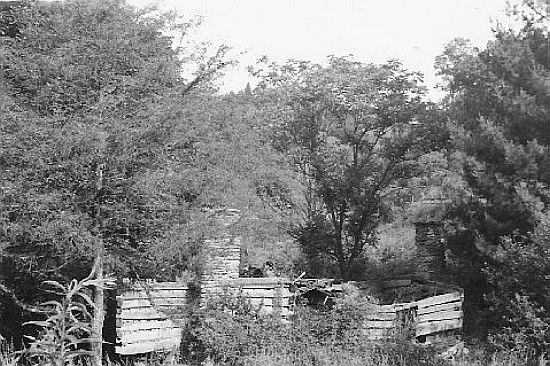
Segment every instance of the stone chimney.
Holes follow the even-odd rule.
[[[425,221],[419,221],[415,222],[416,233],[415,237],[416,247],[416,272],[419,277],[430,280],[436,280],[441,277],[445,270],[445,244],[442,232],[443,226],[440,221],[433,221],[427,220]]]
[[[240,211],[232,209],[221,209],[212,212],[214,222],[218,232],[204,242],[204,259],[200,281],[201,293],[201,303],[204,304],[206,300],[222,290],[225,284],[239,277],[239,271],[241,248],[241,238],[231,233],[231,227],[237,223],[240,219]]]

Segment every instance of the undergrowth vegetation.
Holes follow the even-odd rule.
[[[277,314],[268,315],[262,314],[262,308],[253,306],[245,297],[231,297],[226,294],[215,301],[209,302],[206,307],[197,312],[185,331],[181,350],[184,363],[196,365],[271,366],[301,365],[306,366],[340,365],[407,366],[445,366],[449,365],[470,366],[497,366],[544,365],[544,359],[525,352],[488,352],[484,347],[472,348],[460,348],[458,352],[445,355],[441,346],[420,344],[412,341],[407,328],[384,340],[368,340],[360,326],[370,312],[372,305],[372,299],[358,297],[355,293],[338,303],[332,311],[326,312],[315,310],[308,307],[297,307],[293,315],[281,321]]]
[[[435,357],[434,349],[409,342],[401,335],[384,342],[374,342],[366,341],[363,331],[359,325],[365,320],[372,303],[355,298],[339,303],[331,312],[324,312],[305,307],[298,307],[293,315],[281,321],[277,315],[262,315],[261,307],[252,306],[246,298],[223,296],[216,301],[211,302],[195,316],[190,328],[186,331],[182,348],[184,358],[188,362],[221,365],[425,365],[447,365],[446,361]]]

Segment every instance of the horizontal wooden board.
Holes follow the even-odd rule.
[[[169,320],[167,319],[124,319],[116,318],[116,328],[123,328],[133,326],[138,328],[142,326],[148,329],[148,326],[144,325],[147,323],[159,321],[159,322],[166,321],[172,321],[176,326],[180,326],[188,321],[179,314],[177,317],[171,316]]]
[[[133,309],[123,310],[121,314],[117,316],[123,320],[162,320],[167,318],[167,315],[154,309],[155,308],[149,307],[151,308]]]
[[[156,284],[140,286],[133,286],[128,288],[124,288],[123,291],[125,293],[130,292],[153,291],[189,291],[189,286],[181,284],[182,285],[169,285],[162,283],[158,283]]]
[[[381,312],[385,312],[389,313],[406,310],[417,307],[416,303],[412,302],[413,303],[399,303],[388,305],[380,305],[375,307],[376,311]]]
[[[282,286],[286,286],[290,285],[291,281],[287,278],[275,277],[263,277],[261,278],[241,278],[234,280],[233,284],[237,286],[250,288],[254,287],[263,286],[273,287]]]
[[[447,330],[458,329],[462,328],[462,319],[456,319],[452,320],[446,320],[434,322],[423,323],[416,326],[416,336],[428,335],[431,334]]]
[[[153,298],[151,299],[166,298],[185,298],[190,295],[188,290],[171,290],[167,291],[150,291],[148,295],[146,291],[134,291],[126,292],[122,295],[117,296],[117,300],[124,302],[129,300],[144,299],[148,299]]]
[[[460,309],[455,311],[444,311],[426,314],[417,317],[416,322],[419,324],[426,322],[445,320],[455,319],[459,319],[463,318],[463,313]]]
[[[166,350],[170,350],[178,348],[181,342],[181,339],[171,338],[167,338],[169,339],[164,339],[152,341],[146,341],[137,343],[127,344],[115,347],[115,353],[122,355],[130,355],[148,353],[156,351]]]
[[[185,306],[187,303],[186,298],[159,298],[154,300],[154,306]],[[133,299],[131,300],[124,301],[120,309],[126,309],[143,308],[153,306],[149,299]]]
[[[170,320],[150,320],[146,321],[123,321],[117,329],[117,332],[126,332],[142,330],[155,329],[160,329],[174,327],[174,323]]]
[[[373,328],[386,329],[395,328],[395,323],[392,321],[371,320],[370,320],[366,320],[363,324],[365,328]]]
[[[453,311],[460,310],[462,307],[462,303],[463,302],[460,301],[456,302],[452,302],[444,304],[436,305],[427,307],[419,308],[417,311],[417,315],[421,315],[438,312],[443,311]]]
[[[154,341],[158,339],[173,339],[171,338],[181,339],[182,330],[179,328],[166,328],[164,329],[154,329],[144,330],[125,332],[121,332],[119,336],[117,333],[117,341],[123,344],[128,344],[140,342],[150,341]]]
[[[463,294],[459,292],[455,292],[447,294],[430,297],[416,302],[419,309],[442,304],[453,302],[462,301],[463,299]]]

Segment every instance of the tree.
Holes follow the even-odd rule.
[[[303,177],[308,205],[305,210],[305,220],[295,234],[304,251],[311,259],[326,255],[337,261],[341,278],[348,279],[357,275],[352,271],[355,263],[361,256],[365,246],[375,243],[377,225],[388,216],[388,207],[385,200],[410,177],[420,173],[421,169],[418,159],[433,147],[436,141],[429,138],[428,130],[435,132],[437,125],[429,116],[434,114],[422,99],[424,91],[419,73],[405,71],[397,60],[380,66],[357,62],[347,58],[330,57],[328,66],[292,61],[282,66],[272,65],[266,70],[257,70],[256,74],[263,77],[264,94],[270,99],[276,99],[280,105],[272,110],[273,142],[278,149],[286,154]]]
[[[126,6],[122,1],[69,1],[61,3],[25,2],[7,10],[18,31],[2,36],[1,73],[2,88],[0,161],[3,193],[0,198],[2,279],[13,296],[31,304],[45,294],[36,290],[42,281],[82,278],[91,267],[95,250],[105,247],[107,265],[116,266],[120,275],[139,272],[149,274],[157,272],[152,256],[156,243],[171,239],[173,228],[190,220],[180,201],[179,192],[152,192],[146,182],[146,174],[168,164],[171,158],[170,146],[166,145],[167,137],[180,122],[181,111],[174,110],[195,96],[211,94],[210,82],[226,64],[223,47],[212,57],[207,57],[201,47],[192,52],[174,44],[166,31],[183,33],[195,23],[183,21],[174,14],[157,12],[153,9],[139,10]],[[196,71],[188,81],[181,76],[181,68],[196,65]]]
[[[505,318],[512,319],[511,307],[501,307],[504,302],[514,303],[517,296],[524,296],[534,309],[544,304],[540,297],[533,294],[544,292],[541,286],[548,269],[535,258],[542,253],[547,253],[548,247],[532,233],[538,230],[547,230],[550,199],[549,150],[550,127],[549,122],[550,89],[547,81],[550,74],[550,65],[548,55],[548,2],[524,0],[509,7],[511,29],[498,24],[495,30],[495,38],[482,50],[471,47],[466,40],[458,39],[450,43],[436,62],[438,73],[443,77],[448,95],[443,105],[451,124],[451,133],[458,169],[467,185],[462,195],[456,195],[447,213],[451,229],[449,243],[458,262],[459,278],[466,290],[467,308],[466,320],[482,319],[483,323],[466,322],[467,329],[498,332]],[[520,275],[521,271],[530,265],[538,272]],[[515,275],[513,287],[506,277]]]

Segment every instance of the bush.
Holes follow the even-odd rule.
[[[500,264],[496,266],[486,266],[485,272],[492,289],[486,296],[486,301],[494,318],[494,325],[490,332],[489,341],[495,351],[519,354],[523,357],[534,358],[544,356],[550,347],[550,315],[545,306],[546,298],[548,291],[545,278],[550,272],[550,249],[546,247],[547,243],[540,243],[530,237],[520,237],[508,240],[507,249],[497,253]]]
[[[269,315],[261,315],[258,307],[252,306],[246,298],[241,296],[233,297],[226,293],[196,313],[190,327],[185,333],[183,349],[188,361],[201,362],[208,358],[220,365],[382,365],[419,365],[434,366],[447,365],[445,361],[437,358],[433,349],[413,344],[403,338],[396,338],[380,343],[368,342],[359,324],[365,319],[371,305],[356,294],[349,295],[332,310],[324,312],[315,310],[305,306],[296,307],[293,316],[286,320]]]

